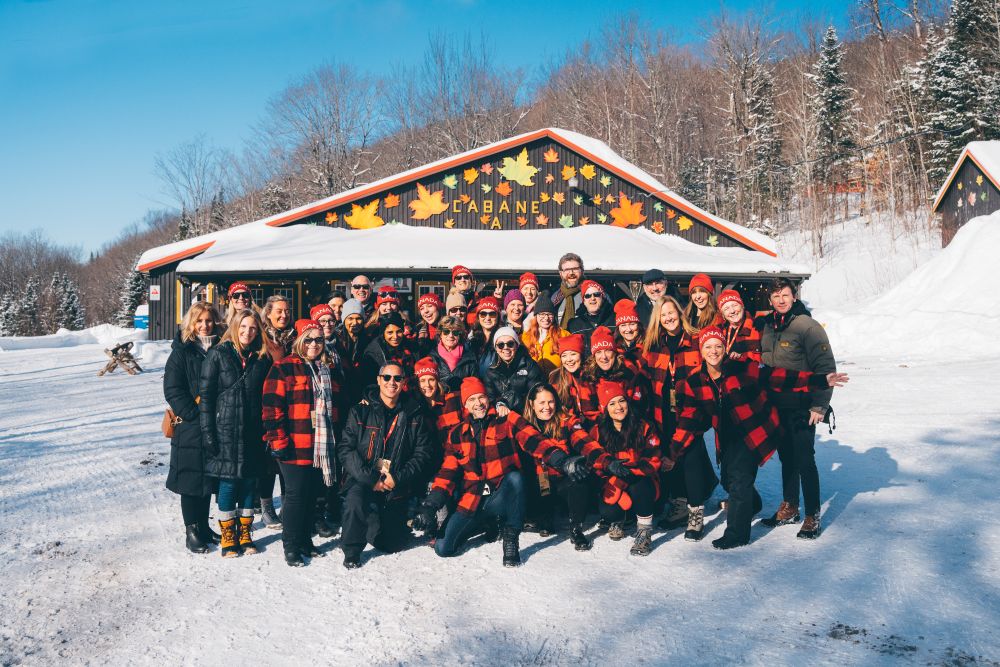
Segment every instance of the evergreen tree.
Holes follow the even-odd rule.
[[[136,308],[144,301],[146,294],[146,285],[145,278],[140,271],[133,269],[127,272],[121,283],[119,308],[114,317],[114,321],[118,326],[130,328],[134,326],[134,317]],[[134,267],[138,265],[138,257],[132,265]]]
[[[751,141],[752,167],[746,175],[749,181],[748,190],[756,200],[751,203],[753,212],[760,217],[752,226],[772,235],[776,232],[773,224],[766,224],[763,217],[772,217],[788,196],[788,179],[781,156],[782,152],[779,117],[775,109],[773,76],[765,66],[759,66],[751,80],[747,107]]]
[[[65,292],[65,277],[59,272],[54,272],[48,286],[43,293],[39,309],[40,326],[44,333],[54,333],[59,328],[60,310]]]
[[[704,161],[692,156],[683,160],[683,165],[678,175],[679,183],[678,193],[690,202],[703,209],[708,206],[707,195],[706,170]]]
[[[84,329],[85,325],[85,310],[80,297],[79,289],[75,281],[64,275],[63,280],[63,294],[59,309],[58,327],[65,328],[72,331]]]
[[[817,125],[817,156],[822,158],[817,164],[816,172],[819,178],[829,183],[845,180],[847,167],[851,160],[853,151],[857,150],[854,96],[854,91],[847,85],[842,66],[844,51],[834,27],[830,25],[826,32],[818,60],[810,77],[814,87],[811,102]]]
[[[18,319],[14,301],[10,294],[4,294],[0,302],[0,336],[12,336],[17,335],[18,327]]]
[[[189,238],[193,235],[193,224],[185,206],[184,208],[183,206],[178,226],[178,229],[175,240],[183,240]]]
[[[225,205],[225,198],[224,191],[221,187],[218,192],[213,198],[210,205],[209,218],[209,227],[210,231],[216,231],[227,227]]]
[[[33,275],[24,286],[20,303],[14,304],[16,321],[16,335],[25,336],[36,336],[44,333],[41,329],[40,315],[39,311],[41,292],[39,281]]]
[[[261,211],[262,217],[271,216],[289,209],[291,205],[290,197],[286,189],[279,182],[271,182],[266,185],[261,195]]]

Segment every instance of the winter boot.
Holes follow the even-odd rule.
[[[712,541],[712,545],[715,549],[724,550],[745,546],[745,545],[749,544],[749,540],[744,540],[736,538],[730,533],[727,530],[722,537]]]
[[[262,521],[267,528],[276,530],[281,529],[282,524],[281,520],[275,512],[274,508],[273,499],[261,499],[261,515]]]
[[[198,527],[199,536],[202,541],[207,544],[219,544],[220,540],[220,535],[212,530],[209,525],[207,518],[201,522]]]
[[[688,517],[687,528],[685,532],[685,540],[692,541],[698,541],[703,538],[704,520],[704,506],[693,507],[688,506]]]
[[[768,527],[774,527],[798,522],[800,518],[798,507],[792,505],[786,501],[782,501],[774,515],[761,521],[761,524]]]
[[[625,534],[624,522],[617,521],[610,524],[607,534],[609,539],[613,541],[619,541],[625,537],[626,533]]]
[[[330,526],[324,517],[317,516],[313,528],[312,533],[322,538],[330,538],[335,536],[337,531]]]
[[[318,547],[314,545],[310,539],[304,542],[300,548],[300,552],[303,557],[314,558],[325,557],[326,553],[321,551]]]
[[[244,514],[239,517],[239,546],[242,553],[248,555],[253,555],[259,553],[258,548],[252,539],[252,524],[254,519],[252,508],[243,510]]]
[[[220,512],[219,516],[221,556],[227,558],[237,557],[241,555],[237,542],[236,514],[234,510],[231,512]]]
[[[803,539],[816,539],[822,531],[821,526],[820,516],[816,514],[814,515],[806,515],[801,528],[796,537]]]
[[[343,566],[347,569],[357,569],[361,567],[361,558],[359,554],[345,554],[343,562]]]
[[[671,498],[669,508],[667,514],[659,522],[659,527],[666,530],[670,530],[679,528],[687,523],[689,514],[688,511],[687,498]]]
[[[652,528],[649,526],[639,526],[636,531],[634,541],[629,553],[634,556],[646,556],[650,554],[651,550],[651,538]]]
[[[186,526],[186,546],[189,551],[200,554],[209,552],[208,546],[203,542],[199,532],[199,528],[197,524],[191,524]]]
[[[583,529],[583,525],[578,523],[571,526],[570,535],[570,540],[576,551],[586,551],[592,549],[592,543],[585,534]]]
[[[284,555],[286,564],[292,567],[301,567],[305,565],[305,563],[299,550],[293,546],[286,546],[284,549]]]
[[[522,565],[519,548],[519,537],[520,531],[510,527],[504,527],[502,532],[503,564],[506,567],[518,567]]]

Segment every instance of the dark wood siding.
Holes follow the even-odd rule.
[[[960,227],[975,217],[986,215],[1000,209],[1000,191],[971,159],[966,158],[953,179],[940,204],[938,210],[942,215],[942,245],[947,246]]]
[[[177,263],[157,268],[150,271],[150,285],[160,287],[160,300],[149,300],[149,338],[153,340],[172,339],[177,330],[177,288],[178,276],[176,272]],[[185,310],[190,304],[190,294],[182,305]]]

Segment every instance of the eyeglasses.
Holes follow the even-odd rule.
[[[303,339],[304,346],[305,345],[317,344],[315,345],[323,344],[325,339],[322,337],[309,337]]]
[[[319,324],[323,326],[332,326],[335,324],[335,320],[333,318],[325,317],[325,318],[318,320]]]
[[[467,280],[471,280],[471,275],[469,274],[459,274],[461,275],[456,275],[454,278],[455,281],[463,280],[463,281]]]
[[[453,336],[451,335],[457,336],[461,334],[461,330],[457,329],[441,328],[439,331],[442,336]]]
[[[518,343],[512,340],[496,342],[494,346],[498,349],[514,349],[518,347]]]
[[[251,301],[251,295],[247,292],[237,292],[232,295],[232,300],[238,300]]]
[[[389,383],[392,382],[396,383],[400,383],[404,380],[404,376],[400,375],[385,374],[381,374],[380,376],[383,382]]]
[[[581,268],[578,264],[577,266],[565,267],[561,268],[559,272],[568,273],[581,272]]]
[[[356,290],[370,290],[370,284],[352,284],[352,288]]]
[[[449,314],[454,313],[467,312],[469,308],[465,307],[453,307],[448,310]]]
[[[589,299],[599,298],[599,297],[603,296],[602,292],[590,292],[586,294],[585,293],[584,298]]]
[[[479,314],[480,317],[485,317],[496,318],[497,316],[497,312],[495,311],[480,311]]]

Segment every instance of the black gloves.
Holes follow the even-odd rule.
[[[411,526],[414,530],[426,533],[437,531],[437,525],[436,508],[426,504],[422,504],[418,512],[411,522]]]
[[[569,456],[561,466],[561,471],[570,481],[575,483],[583,481],[589,474],[590,470],[583,456]]]
[[[633,471],[629,468],[619,459],[613,459],[606,467],[608,474],[619,478],[627,482],[633,481],[636,477]]]

